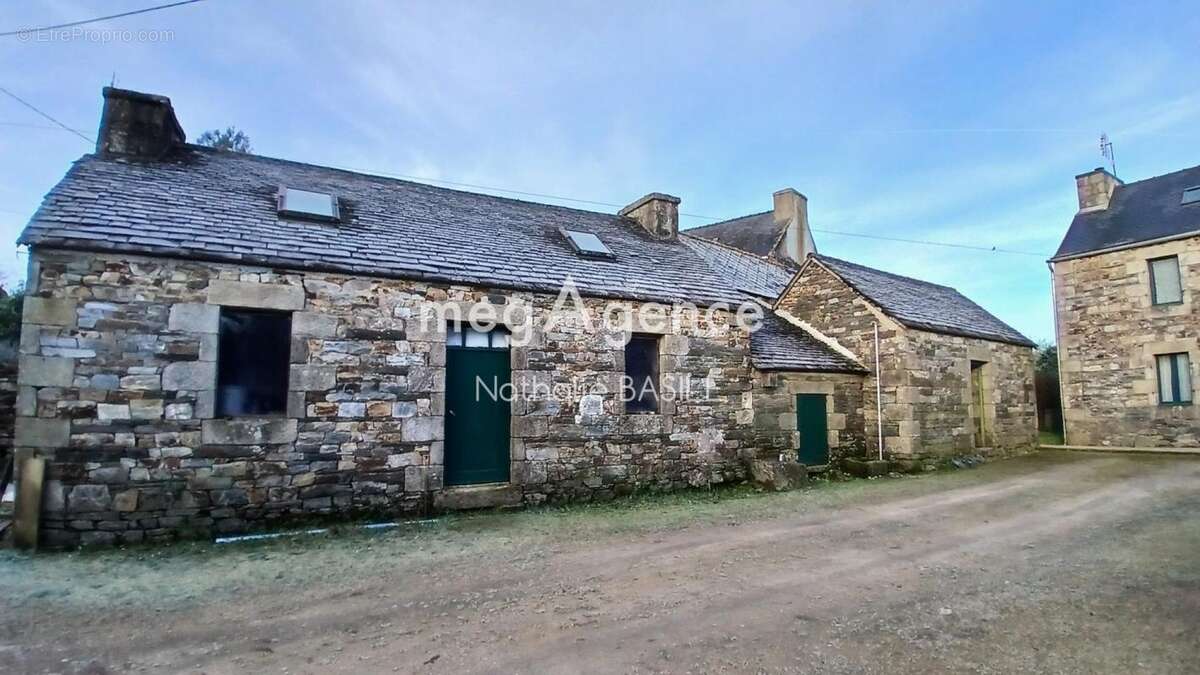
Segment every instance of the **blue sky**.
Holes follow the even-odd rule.
[[[1106,131],[1115,143],[1119,176],[1130,181],[1200,164],[1200,91],[1195,84],[1200,14],[1192,3],[864,3],[807,3],[345,2],[207,0],[198,4],[96,24],[91,29],[171,30],[170,39],[156,42],[30,41],[0,37],[0,84],[90,137],[99,123],[100,89],[114,78],[120,87],[169,95],[190,138],[209,128],[237,125],[251,136],[256,153],[296,160],[624,204],[651,190],[679,195],[684,213],[723,218],[770,209],[772,191],[789,185],[808,195],[814,228],[1005,248],[1045,255],[1015,255],[885,242],[817,232],[821,252],[956,287],[1037,341],[1053,337],[1046,255],[1053,252],[1076,208],[1073,176],[1101,164],[1097,137]],[[0,236],[12,243],[44,194],[90,145],[0,96]],[[0,10],[0,31],[63,22],[158,4],[157,0],[6,3]],[[10,282],[24,277],[24,258],[14,249],[0,257],[0,273]],[[686,215],[684,228],[711,221]]]

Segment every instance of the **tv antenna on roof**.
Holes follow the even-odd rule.
[[[1102,133],[1100,140],[1100,148],[1102,156],[1110,161],[1111,169],[1111,173],[1116,177],[1115,153],[1112,143],[1106,133]]]

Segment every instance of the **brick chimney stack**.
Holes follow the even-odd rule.
[[[1089,211],[1104,210],[1108,208],[1115,188],[1124,184],[1121,180],[1102,167],[1098,167],[1092,171],[1076,176],[1076,182],[1079,207],[1080,212]]]
[[[177,119],[171,103],[167,97],[108,87],[103,88],[104,105],[96,149],[97,154],[108,156],[120,155],[147,158],[161,157],[174,148],[185,143],[186,137]]]
[[[677,197],[660,193],[650,193],[620,210],[619,215],[627,217],[637,221],[653,236],[658,239],[667,240],[675,239],[678,234],[679,225],[678,206],[681,200]]]
[[[803,194],[792,188],[786,188],[773,193],[774,220],[777,225],[785,228],[785,232],[776,250],[777,254],[801,265],[809,256],[816,252],[815,244],[811,234],[808,216],[807,198]]]

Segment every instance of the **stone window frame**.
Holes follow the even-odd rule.
[[[1169,307],[1183,304],[1185,302],[1184,293],[1184,283],[1183,270],[1178,254],[1171,255],[1161,256],[1148,259],[1146,264],[1149,274],[1149,282],[1152,307]],[[1176,273],[1179,280],[1179,297],[1177,300],[1165,301],[1160,301],[1158,297],[1158,290],[1154,268],[1155,263],[1169,260],[1173,260],[1175,264]]]
[[[1139,401],[1141,407],[1157,408],[1161,409],[1187,407],[1173,404],[1160,404],[1159,387],[1157,359],[1159,355],[1186,353],[1189,361],[1191,382],[1193,386],[1193,399],[1194,401],[1197,381],[1196,365],[1200,360],[1200,341],[1196,338],[1183,338],[1140,343],[1135,350],[1134,362],[1142,369],[1143,377],[1134,383],[1131,394]]]

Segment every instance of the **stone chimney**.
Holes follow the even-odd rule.
[[[777,225],[785,228],[784,234],[776,250],[777,254],[798,264],[802,263],[817,250],[809,226],[807,199],[804,195],[792,188],[786,188],[773,193],[774,220]]]
[[[176,117],[170,100],[166,97],[127,90],[105,87],[103,91],[104,105],[96,150],[98,154],[106,156],[116,155],[149,158],[158,158],[185,142],[186,137]]]
[[[637,221],[655,238],[665,240],[675,239],[678,234],[678,206],[681,200],[677,197],[659,193],[650,193],[620,210],[619,215],[627,217]]]
[[[1092,171],[1076,176],[1076,182],[1079,206],[1081,212],[1107,209],[1116,186],[1124,185],[1122,181],[1102,167],[1098,167]]]

